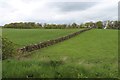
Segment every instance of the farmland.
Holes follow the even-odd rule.
[[[118,77],[118,30],[110,30],[96,29],[92,29],[92,30],[82,33],[75,37],[60,43],[38,50],[31,52],[31,55],[22,57],[18,59],[14,58],[12,59],[8,59],[3,61],[3,77],[11,78],[14,77],[20,77],[24,78],[28,77],[47,78],[90,78],[94,77],[101,78],[113,78]],[[76,29],[62,30],[58,30],[60,29],[50,31],[49,29],[45,29],[45,32],[44,30],[36,31],[31,31],[35,34],[33,34],[27,30],[22,32],[11,30],[3,30],[3,36],[7,37],[12,41],[15,43],[20,45],[19,47],[21,46],[30,44],[35,43],[39,41],[42,41],[55,38],[55,37],[62,36],[78,30]],[[59,32],[61,34],[56,34]],[[47,35],[51,33],[51,35]],[[37,36],[41,35],[40,36],[40,37]]]
[[[23,46],[37,43],[52,39],[59,38],[57,37],[65,36],[65,35],[81,30],[79,29],[5,29],[1,30],[3,31],[3,37],[9,38],[8,39],[18,45],[16,46],[19,47],[23,47]]]

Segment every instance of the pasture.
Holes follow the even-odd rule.
[[[89,78],[113,78],[118,77],[118,30],[110,30],[96,29],[92,29],[92,30],[82,33],[75,37],[65,41],[42,49],[31,52],[31,55],[22,57],[18,59],[14,58],[15,59],[10,59],[4,60],[2,65],[3,67],[3,78],[24,78],[28,77],[43,78]],[[38,42],[38,41],[42,41],[65,35],[78,30],[74,29],[66,30],[56,30],[50,31],[49,29],[47,30],[34,31],[32,29],[30,30],[19,30],[13,31],[15,30],[6,31],[8,30],[3,30],[3,36],[5,36],[12,40],[15,43],[21,45],[21,46]],[[34,34],[33,36],[32,31]],[[49,36],[47,35],[50,34]]]
[[[18,47],[22,47],[28,45],[37,43],[52,39],[53,39],[64,36],[66,35],[80,30],[81,29],[4,29],[6,28],[2,29],[2,36],[7,38],[11,41],[15,43],[17,46]]]

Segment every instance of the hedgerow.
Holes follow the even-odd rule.
[[[14,56],[16,52],[14,43],[10,41],[6,38],[2,38],[2,59],[6,59]]]

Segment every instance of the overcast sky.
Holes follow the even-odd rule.
[[[99,0],[101,1],[95,0],[91,0],[91,2],[88,0],[0,0],[0,16],[1,20],[0,21],[0,25],[2,25],[13,22],[29,22],[50,23],[74,23],[72,22],[80,23],[90,21],[94,21],[103,20],[101,21],[110,20],[117,20],[118,18],[118,1],[120,0]]]

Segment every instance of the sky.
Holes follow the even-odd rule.
[[[81,23],[91,21],[95,22],[101,20],[101,21],[110,20],[117,20],[118,18],[118,4],[119,0],[84,0],[0,0],[0,18],[1,18],[0,22],[0,26],[2,26],[9,23],[20,22],[30,22],[47,23],[65,24],[70,24],[74,22],[79,23]]]

